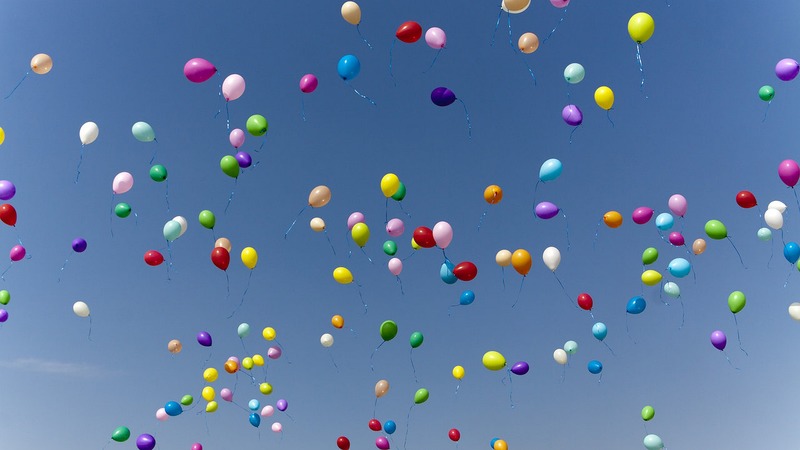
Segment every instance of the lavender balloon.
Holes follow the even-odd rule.
[[[276,403],[276,408],[280,411],[285,411],[288,407],[288,402],[284,399],[279,399]]]
[[[236,153],[235,158],[240,168],[249,168],[252,164],[252,158],[250,154],[244,151],[240,151]]]
[[[721,330],[716,330],[711,333],[710,339],[712,344],[715,348],[721,351],[725,349],[727,341],[726,335]]]
[[[78,237],[80,238],[75,238],[72,242],[72,248],[75,252],[80,253],[81,253],[87,249],[87,242],[85,239]]]
[[[554,217],[558,214],[559,208],[554,204],[550,202],[542,202],[537,204],[534,211],[536,216],[542,219],[550,219]]]
[[[562,108],[562,118],[568,125],[573,126],[580,126],[583,120],[583,116],[581,110],[576,105],[570,104]]]
[[[16,190],[15,185],[11,181],[5,180],[0,180],[0,200],[9,200],[15,196]]]
[[[441,107],[449,106],[451,104],[455,102],[456,98],[455,94],[449,89],[445,87],[436,87],[431,93],[431,99],[434,104]]]
[[[516,375],[524,375],[529,372],[530,367],[528,363],[523,361],[522,361],[515,363],[510,370],[510,371]]]
[[[785,58],[778,62],[775,68],[775,73],[778,78],[783,81],[790,81],[797,77],[798,73],[800,73],[800,65],[796,60],[789,58]]]

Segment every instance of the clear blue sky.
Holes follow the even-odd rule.
[[[763,212],[772,199],[787,203],[783,240],[797,240],[798,204],[776,174],[780,160],[797,158],[799,85],[776,79],[773,66],[782,58],[797,57],[799,8],[791,2],[571,2],[565,15],[546,0],[535,0],[525,13],[511,16],[513,40],[528,30],[543,39],[563,16],[557,31],[530,56],[509,49],[507,20],[504,14],[492,46],[498,2],[363,2],[360,30],[375,48],[370,50],[340,15],[340,2],[98,2],[10,1],[0,16],[0,94],[11,92],[37,53],[51,54],[55,64],[48,75],[30,74],[0,108],[0,124],[7,136],[0,148],[0,177],[16,184],[17,226],[0,229],[0,249],[9,249],[21,239],[31,257],[11,266],[0,286],[10,292],[9,320],[0,326],[0,435],[3,448],[102,449],[118,425],[131,428],[131,440],[105,447],[132,449],[137,434],[153,433],[160,449],[227,448],[336,448],[336,437],[346,435],[355,449],[372,448],[379,434],[369,430],[376,381],[387,378],[391,389],[378,403],[375,418],[397,422],[391,448],[419,449],[456,447],[446,436],[451,427],[461,430],[460,448],[486,448],[495,436],[507,441],[510,449],[558,448],[638,449],[647,433],[659,434],[668,448],[792,448],[800,436],[794,420],[799,328],[786,311],[799,296],[800,276],[782,256],[781,232],[773,242],[759,242],[755,233],[764,224],[757,211],[740,209],[733,200],[740,189],[753,191]],[[378,182],[386,172],[396,173],[408,188],[403,209],[391,201],[388,215],[406,221],[398,255],[408,257],[412,229],[447,220],[456,232],[447,254],[453,262],[472,261],[479,267],[477,279],[448,286],[439,279],[442,252],[422,249],[404,263],[402,295],[383,253],[385,206]],[[709,241],[706,253],[691,258],[696,276],[674,281],[665,270],[671,259],[688,255],[662,240],[653,224],[634,225],[629,216],[640,205],[665,213],[669,196],[679,192],[688,199],[688,214],[676,223],[691,244],[709,219],[723,220],[744,261],[745,269],[728,241]],[[218,84],[231,72],[244,76],[245,95],[229,104],[231,126],[242,128],[250,114],[263,114],[270,123],[266,138],[248,136],[244,146],[259,164],[233,180],[220,171],[219,159],[232,153]],[[222,370],[226,358],[268,352],[260,329],[274,326],[285,354],[267,366],[274,394],[263,397],[245,375],[231,376]],[[216,413],[204,414],[202,369],[213,366],[221,371],[215,390],[236,386],[235,403],[289,401],[289,409],[252,427],[244,410],[222,400]],[[435,52],[422,42],[393,45],[393,81],[389,74],[389,52],[396,28],[407,19],[446,30],[448,45],[428,71]],[[594,317],[608,326],[607,348],[592,336],[589,314],[572,307],[540,256],[548,245],[561,249],[562,262],[556,273],[571,298],[588,291],[595,299]],[[563,176],[539,187],[535,199],[555,202],[568,216],[569,242],[563,217],[540,221],[531,213],[540,164],[550,157],[563,161]],[[682,300],[659,301],[659,288],[641,285],[641,252],[652,245],[662,254],[653,267],[681,286]],[[141,256],[152,248],[167,254],[162,225],[178,214],[188,218],[188,231],[171,245],[173,269],[147,267]],[[656,34],[643,46],[644,90],[626,22],[638,10],[652,14]],[[499,249],[528,248],[534,261],[515,308],[521,277],[508,266],[503,274],[493,258]],[[505,384],[506,371],[489,372],[480,358],[488,350],[500,351],[510,363],[528,361],[532,371]],[[373,265],[347,239],[347,216],[362,211],[373,234],[365,247]],[[201,85],[188,82],[181,69],[193,56],[213,61],[221,75]],[[356,54],[363,67],[351,85],[374,100],[375,106],[358,97],[337,75],[336,62],[345,54]],[[215,235],[233,242],[228,296],[225,275],[209,261]],[[323,208],[304,211],[286,240],[283,235],[317,184],[330,186],[333,200]],[[470,111],[471,139],[460,103],[442,109],[430,103],[430,91],[439,86],[450,87]],[[154,417],[158,407],[191,393],[199,406],[163,423]],[[99,124],[99,139],[85,148],[79,183],[74,183],[80,151],[79,127],[89,120]],[[744,352],[740,351],[726,298],[735,289],[746,293],[748,304],[737,316]],[[242,308],[231,318],[249,279],[238,253],[250,245],[260,254]],[[601,84],[614,89],[613,127],[592,97]],[[365,315],[356,285],[339,286],[330,275],[337,265],[350,268],[369,307]],[[581,107],[585,121],[573,135],[559,114],[568,102]],[[169,170],[169,212],[163,185],[149,180],[150,157]],[[373,356],[381,321],[396,321],[400,333]],[[563,373],[551,354],[570,339],[580,346]],[[134,189],[112,200],[111,182],[123,170],[134,175]],[[137,120],[153,125],[158,143],[138,143],[129,130]],[[566,84],[562,70],[571,62],[583,63],[587,77],[577,85]],[[606,211],[619,210],[626,220],[618,230],[596,225]],[[335,251],[307,225],[314,215],[324,218]],[[626,301],[642,294],[649,304],[643,314],[625,318]],[[502,203],[488,207],[481,194],[490,183],[504,188]],[[320,78],[317,92],[302,95],[297,82],[307,72]],[[118,219],[110,210],[117,201],[129,202],[139,218]],[[767,116],[756,91],[767,83],[777,91]],[[729,346],[723,355],[708,342],[714,329],[726,331]],[[199,225],[198,213],[207,208],[217,215],[215,234]],[[421,330],[426,340],[413,354],[416,379],[409,358],[409,335]],[[474,304],[448,310],[465,288],[477,293]],[[91,341],[88,322],[71,312],[78,299],[91,308]],[[428,388],[431,399],[409,411],[416,389]],[[215,341],[210,350],[195,343],[198,331],[209,331]],[[73,254],[69,243],[79,235],[89,242],[85,253]],[[458,363],[467,369],[457,394],[451,368]],[[601,382],[585,368],[594,358],[604,363]],[[644,427],[639,411],[647,404],[655,407],[656,417]],[[254,332],[240,343],[236,326],[248,322]],[[335,344],[326,350],[318,341],[323,332],[334,334]],[[166,351],[171,338],[184,342],[180,355]],[[344,315],[345,330],[331,327],[332,314]],[[269,431],[274,420],[283,423],[282,436]],[[535,86],[524,62],[537,74]]]

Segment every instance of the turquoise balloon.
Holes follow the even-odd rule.
[[[554,158],[548,160],[544,162],[540,168],[539,177],[542,182],[552,181],[556,179],[562,174],[563,166],[560,160]]]
[[[691,269],[691,265],[686,259],[682,258],[675,258],[669,263],[668,268],[669,273],[676,278],[680,278],[684,277],[690,273]]]
[[[674,217],[669,213],[660,213],[656,218],[655,222],[656,226],[659,230],[664,231],[668,230],[672,228],[674,224]]]
[[[453,263],[449,261],[445,261],[441,266],[440,271],[440,276],[443,282],[447,284],[454,284],[458,280],[453,271],[454,267],[455,267]]]
[[[662,439],[658,436],[654,434],[649,434],[644,438],[643,443],[646,449],[651,450],[659,450],[665,448]]]
[[[768,228],[764,227],[766,228],[760,228],[757,232],[757,236],[759,240],[764,241],[770,241],[772,237],[772,231]]]
[[[238,326],[237,331],[237,333],[240,338],[244,338],[248,336],[250,332],[250,325],[246,323],[242,323]]]
[[[180,223],[174,220],[169,220],[164,226],[163,231],[163,235],[165,239],[169,242],[173,241],[179,237],[181,232],[181,227]]]
[[[564,73],[564,77],[567,82],[571,84],[576,84],[580,82],[584,79],[585,75],[585,69],[581,64],[577,63],[571,63],[565,68]]]
[[[592,330],[593,336],[600,341],[604,340],[608,332],[607,327],[603,322],[598,322],[593,325]]]
[[[143,142],[150,142],[155,140],[155,133],[152,127],[148,123],[139,121],[135,123],[132,127],[132,134],[138,141]]]

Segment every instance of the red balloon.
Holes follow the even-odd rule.
[[[15,209],[12,205],[8,204],[2,204],[0,207],[0,220],[6,224],[10,226],[15,226],[17,219],[17,213]]]
[[[580,293],[577,299],[578,306],[582,309],[589,311],[593,308],[593,300],[591,296],[587,293]]]
[[[371,419],[368,424],[369,428],[373,431],[381,431],[382,429],[382,425],[380,421],[376,419]]]
[[[459,441],[461,436],[459,430],[455,428],[449,430],[448,435],[451,440],[455,442]]]
[[[159,252],[155,250],[148,250],[144,255],[144,260],[148,265],[153,266],[157,266],[163,263],[164,259],[163,255]]]
[[[215,247],[211,254],[211,259],[215,266],[224,271],[228,268],[230,261],[230,255],[228,251],[223,247]]]
[[[743,208],[751,208],[756,206],[757,202],[755,197],[753,193],[749,191],[740,191],[736,197],[736,201],[739,206]]]
[[[470,281],[474,279],[477,275],[477,267],[471,262],[462,262],[455,266],[453,273],[457,279],[464,281]]]
[[[350,442],[348,438],[344,436],[340,436],[337,440],[337,447],[342,450],[349,450],[350,446]]]
[[[398,28],[396,32],[396,37],[400,40],[406,43],[411,43],[415,42],[421,38],[422,34],[422,28],[420,24],[412,21],[408,21],[401,24]]]
[[[414,241],[421,247],[426,248],[433,248],[436,244],[433,235],[433,231],[429,228],[422,226],[415,229],[413,236]]]

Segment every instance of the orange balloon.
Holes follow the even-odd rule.
[[[489,185],[485,190],[483,195],[486,202],[490,204],[495,204],[499,203],[502,199],[503,195],[503,191],[499,186],[495,185]]]
[[[610,228],[617,228],[622,225],[623,219],[622,215],[616,211],[609,211],[603,215],[603,222]]]
[[[693,252],[695,255],[699,255],[703,253],[706,249],[706,241],[701,238],[697,238],[693,243],[692,248]]]
[[[500,439],[494,442],[493,450],[508,450],[508,446],[506,441]]]
[[[375,395],[378,399],[379,398],[383,396],[388,392],[389,388],[389,382],[386,380],[381,380],[376,383],[375,388]]]
[[[180,341],[176,339],[169,341],[168,346],[168,351],[173,354],[175,354],[179,353],[182,349],[182,345]]]
[[[331,321],[332,325],[336,328],[339,329],[343,328],[344,324],[344,320],[342,316],[340,315],[336,315],[332,316]]]
[[[521,35],[518,41],[518,47],[522,53],[529,54],[534,52],[538,49],[539,45],[539,40],[536,34],[528,32]]]
[[[31,61],[30,65],[32,70],[39,75],[43,75],[48,73],[52,68],[53,62],[50,56],[46,54],[41,53],[34,56]]]
[[[308,201],[309,205],[315,208],[321,207],[326,205],[330,201],[331,197],[331,191],[327,186],[321,185],[314,188],[309,195]]]
[[[523,249],[518,249],[512,254],[511,263],[514,268],[517,272],[523,276],[527,275],[532,265],[532,261],[531,256],[529,252]]]
[[[224,365],[225,371],[231,374],[235,373],[238,369],[238,363],[234,360],[228,360]]]

